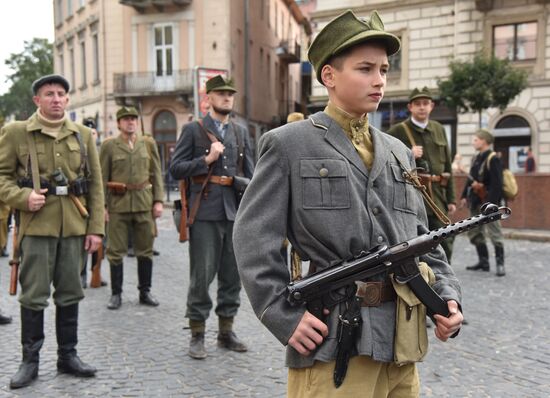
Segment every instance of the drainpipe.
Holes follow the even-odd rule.
[[[244,69],[244,92],[245,96],[244,107],[244,115],[246,122],[247,129],[249,125],[250,113],[250,92],[249,77],[250,71],[249,42],[249,28],[250,24],[249,17],[249,0],[244,0],[244,62],[245,60]]]

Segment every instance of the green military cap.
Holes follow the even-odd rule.
[[[38,92],[41,87],[47,84],[60,84],[64,88],[66,92],[70,92],[69,91],[70,86],[68,81],[62,76],[58,74],[51,74],[40,77],[33,82],[31,87],[32,89],[33,95],[37,95]]]
[[[492,144],[494,141],[494,137],[489,130],[485,129],[486,128],[482,128],[478,130],[477,130],[475,134],[478,138],[485,140],[487,143],[488,144]]]
[[[135,107],[121,107],[117,112],[116,116],[117,120],[117,121],[122,118],[128,116],[132,116],[137,118],[140,115]]]
[[[221,75],[217,75],[210,79],[206,83],[206,92],[207,94],[212,91],[230,91],[234,93],[238,91],[234,88],[234,84],[232,79],[224,79]]]
[[[321,75],[321,69],[331,57],[355,45],[372,40],[380,40],[385,43],[388,56],[397,53],[400,48],[400,41],[398,37],[384,30],[384,25],[377,12],[373,11],[369,20],[358,18],[350,9],[327,24],[318,34],[311,45],[308,51],[308,59],[315,69],[317,76],[317,80],[322,84]]]
[[[416,88],[410,93],[409,98],[409,103],[416,99],[421,98],[427,98],[433,101],[433,97],[429,89],[425,86],[420,90]]]

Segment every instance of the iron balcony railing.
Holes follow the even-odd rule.
[[[152,95],[172,93],[191,93],[193,90],[193,69],[173,71],[172,75],[158,76],[156,72],[119,73],[114,75],[114,91],[115,95],[123,95],[127,96],[138,95]]]

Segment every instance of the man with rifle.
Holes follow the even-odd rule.
[[[259,145],[259,157],[254,176],[243,198],[234,229],[235,252],[242,281],[256,315],[287,349],[288,393],[289,397],[417,397],[420,389],[415,363],[423,358],[427,351],[426,309],[403,278],[399,283],[387,271],[356,280],[357,292],[330,306],[309,312],[305,305],[290,304],[287,287],[290,276],[280,251],[281,243],[286,236],[301,258],[310,261],[310,268],[319,271],[342,262],[359,257],[378,246],[392,246],[427,232],[427,220],[423,200],[413,184],[414,159],[410,150],[400,141],[369,125],[367,113],[375,111],[383,97],[389,65],[388,57],[400,49],[400,39],[384,30],[384,26],[376,11],[365,21],[348,11],[327,24],[311,45],[308,55],[318,79],[328,90],[329,102],[324,111],[312,115],[306,120],[288,124],[263,135]],[[445,315],[434,315],[436,337],[444,341],[458,333],[463,318],[460,308],[460,286],[440,246],[413,260],[414,268],[442,299]]]
[[[218,317],[219,332],[217,339],[218,345],[231,351],[246,352],[248,347],[233,332],[233,322],[239,308],[241,285],[234,256],[232,239],[233,225],[238,205],[238,181],[251,178],[253,171],[253,156],[247,129],[231,120],[236,90],[231,80],[218,75],[206,81],[207,100],[211,110],[204,119],[186,124],[182,130],[171,162],[170,171],[173,177],[178,180],[188,179],[190,195],[188,203],[190,210],[187,224],[189,228],[190,285],[188,290],[186,315],[192,333],[188,353],[194,360],[207,358],[204,342],[206,323],[213,305],[209,292],[209,286],[217,275],[218,285],[215,312]]]
[[[96,369],[80,360],[76,353],[79,302],[84,296],[80,281],[80,274],[84,249],[90,254],[98,249],[104,233],[103,211],[104,207],[100,165],[94,142],[89,128],[71,121],[64,113],[68,102],[69,82],[61,75],[47,75],[36,80],[32,86],[37,111],[27,120],[14,122],[4,127],[0,139],[0,197],[19,213],[18,238],[20,261],[19,281],[20,285],[22,362],[17,372],[10,381],[10,388],[20,388],[28,385],[38,376],[39,352],[44,341],[44,310],[47,306],[52,283],[54,288],[53,299],[56,306],[56,332],[58,347],[57,368],[59,372],[72,374],[78,377],[94,377]],[[18,262],[15,258],[13,268]]]

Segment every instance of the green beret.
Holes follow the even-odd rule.
[[[492,144],[494,141],[494,137],[490,132],[489,130],[482,128],[477,131],[476,130],[475,136],[486,141],[488,145],[489,144]]]
[[[140,115],[135,107],[123,107],[118,110],[116,115],[117,121],[122,118],[128,116],[132,116],[137,118]]]
[[[234,84],[232,79],[224,79],[221,75],[217,75],[210,79],[206,83],[206,92],[207,94],[212,91],[230,91],[235,93],[238,91],[234,88]]]
[[[39,78],[32,83],[32,89],[33,95],[37,95],[38,92],[41,87],[47,84],[60,84],[64,88],[67,93],[70,87],[69,83],[63,76],[56,74],[49,74],[51,75],[46,75]]]
[[[373,11],[369,20],[358,18],[350,9],[328,23],[318,34],[311,45],[308,51],[308,59],[313,66],[316,72],[318,81],[322,84],[321,75],[321,69],[331,57],[355,45],[372,40],[382,40],[385,44],[388,56],[397,53],[400,48],[400,41],[398,37],[388,32],[384,31],[384,25],[377,12]]]
[[[409,98],[409,103],[416,99],[421,98],[427,98],[431,100],[433,100],[432,94],[431,93],[429,89],[425,86],[420,90],[416,88],[410,93]]]

